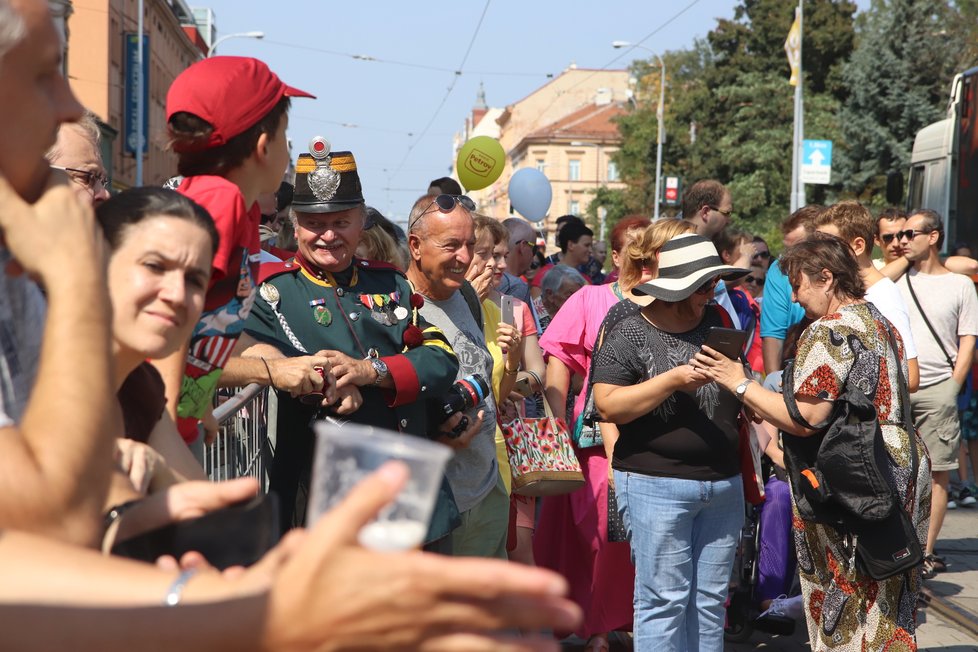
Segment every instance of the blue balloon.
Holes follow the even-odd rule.
[[[543,220],[549,210],[552,199],[552,187],[547,177],[540,171],[534,168],[523,168],[513,173],[508,186],[508,195],[513,208],[528,220],[535,222]]]

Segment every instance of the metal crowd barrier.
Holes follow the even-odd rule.
[[[277,396],[267,387],[252,383],[237,392],[234,388],[219,389],[215,399],[214,417],[221,426],[216,441],[204,450],[204,468],[212,482],[242,477],[253,477],[258,479],[262,492],[267,491],[271,464],[276,442]]]

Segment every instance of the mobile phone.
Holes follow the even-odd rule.
[[[232,566],[249,566],[257,561],[278,542],[280,530],[277,499],[274,494],[260,496],[211,512],[197,518],[172,523],[117,543],[112,548],[112,554],[153,563],[161,555],[171,555],[179,560],[184,553],[191,551],[200,552],[212,566],[222,570]]]
[[[501,321],[511,325],[515,325],[514,320],[514,300],[512,296],[506,295],[502,295],[500,304],[501,306]]]
[[[533,394],[529,377],[523,377],[516,381],[512,390],[525,397],[529,397]]]
[[[736,360],[740,358],[747,339],[747,331],[738,329],[715,327],[711,327],[708,333],[705,345],[723,354],[729,358]]]

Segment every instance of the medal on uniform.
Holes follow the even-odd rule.
[[[336,194],[341,178],[339,173],[332,169],[330,153],[331,148],[329,142],[323,138],[318,136],[311,139],[309,146],[311,156],[316,160],[316,169],[309,173],[307,178],[309,186],[316,198],[324,202],[330,201]]]
[[[331,312],[323,304],[315,307],[313,312],[316,322],[324,326],[328,326],[331,324],[332,318]]]
[[[330,311],[325,305],[326,300],[322,298],[309,301],[309,305],[313,308],[313,315],[316,322],[324,326],[329,326],[332,320],[332,316]]]
[[[393,314],[396,319],[400,321],[408,317],[409,312],[404,306],[399,306],[394,309]]]
[[[259,289],[259,294],[271,307],[273,311],[277,311],[277,306],[280,300],[280,294],[277,288],[273,285],[269,283],[263,283]]]

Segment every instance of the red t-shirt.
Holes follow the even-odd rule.
[[[214,221],[221,239],[212,266],[212,277],[205,301],[204,311],[191,336],[190,347],[178,405],[178,428],[182,437],[189,443],[197,439],[197,422],[211,405],[218,378],[238,338],[255,299],[260,253],[259,227],[260,211],[257,202],[247,209],[239,187],[223,177],[203,175],[185,179],[177,190],[208,210]]]

